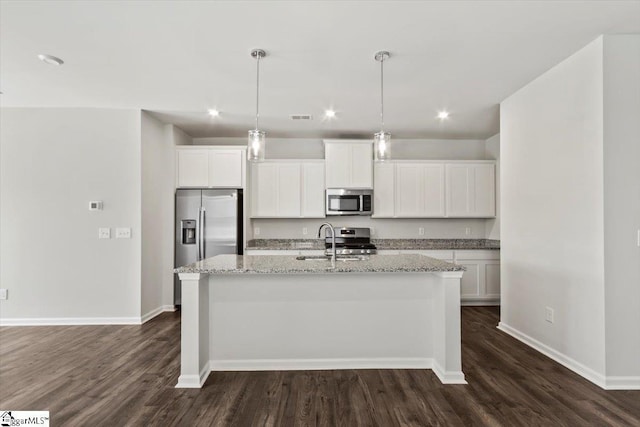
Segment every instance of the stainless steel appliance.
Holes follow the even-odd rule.
[[[335,234],[336,255],[359,255],[376,254],[377,250],[376,246],[370,242],[370,228],[341,227],[341,228],[335,227],[333,230]],[[325,252],[328,256],[332,251],[332,240],[330,231],[325,229]]]
[[[334,189],[326,189],[326,215],[371,215],[373,210],[373,190],[369,189]]]
[[[178,189],[176,193],[175,216],[175,268],[180,267],[210,257],[221,254],[242,254],[242,224],[243,194],[242,190]],[[181,288],[177,273],[174,279],[174,305],[181,305]]]

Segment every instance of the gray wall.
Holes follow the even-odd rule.
[[[175,158],[174,137],[175,131],[174,126],[164,124],[146,112],[141,112],[142,189],[141,268],[141,312],[143,317],[164,308],[168,309],[173,307],[174,199],[175,182],[174,178]]]
[[[604,36],[604,198],[605,266],[606,358],[607,376],[636,376],[640,387],[640,308],[640,247],[638,241],[640,229],[640,130],[640,35]]]
[[[135,322],[140,317],[141,235],[141,185],[140,110],[35,108],[31,109],[3,108],[0,112],[0,236],[0,284],[9,290],[9,299],[1,302],[0,315],[2,319],[30,319],[107,318],[114,321]],[[115,227],[132,227],[132,239],[114,239]],[[98,227],[111,227],[112,239],[98,240]],[[103,200],[103,211],[88,211],[88,205],[91,200]]]

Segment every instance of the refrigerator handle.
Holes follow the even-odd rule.
[[[200,261],[206,257],[205,250],[204,236],[205,224],[205,208],[201,206],[199,214],[200,215],[199,222],[200,226],[199,231],[198,255]]]

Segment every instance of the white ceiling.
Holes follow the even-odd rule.
[[[192,2],[154,1],[0,1],[0,102],[3,107],[83,107],[138,108],[155,111],[164,120],[178,125],[193,137],[244,136],[254,125],[255,97],[255,60],[248,55],[252,48],[264,48],[268,55],[261,63],[261,128],[274,137],[368,137],[379,128],[379,65],[372,57],[377,50],[389,50],[392,56],[385,64],[385,123],[394,138],[486,138],[498,132],[499,102],[601,34],[640,33],[640,1],[196,1]],[[65,64],[57,68],[38,61],[39,52],[64,58]],[[287,116],[300,113],[314,115],[311,122],[293,122]],[[438,110],[445,108],[451,112],[451,119],[441,122],[434,118]],[[338,112],[337,119],[322,120],[323,110],[332,107]],[[221,111],[220,118],[210,119],[205,110],[214,107]]]

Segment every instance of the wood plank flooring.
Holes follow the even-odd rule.
[[[411,370],[278,371],[274,372],[213,372],[201,390],[174,389],[179,372],[179,314],[166,313],[141,326],[6,327],[0,328],[0,410],[50,410],[52,426],[442,426],[474,425],[483,426],[640,426],[640,391],[605,391],[496,329],[499,316],[498,307],[463,307],[463,366],[469,385],[442,385],[431,371]]]

